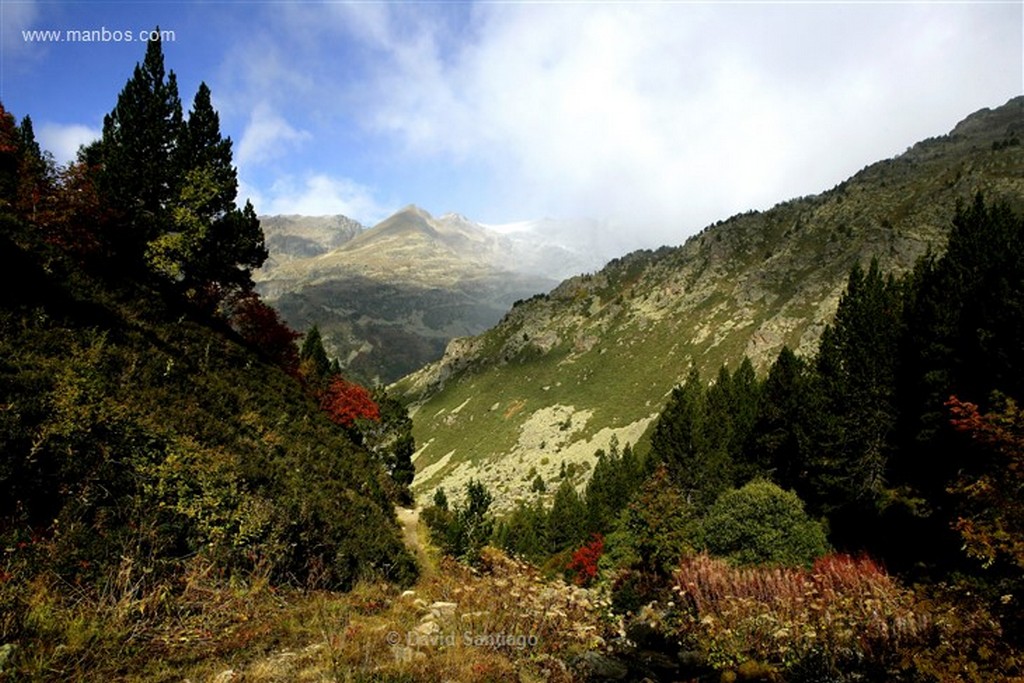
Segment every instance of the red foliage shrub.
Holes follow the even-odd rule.
[[[604,540],[602,534],[594,533],[590,541],[574,552],[567,566],[568,570],[573,573],[573,580],[576,585],[583,586],[589,585],[597,575],[599,561],[604,551]]]
[[[962,536],[966,552],[989,566],[1002,556],[1024,569],[1024,459],[1024,412],[1009,398],[997,409],[982,416],[977,405],[960,400],[952,395],[946,403],[951,415],[951,423],[956,430],[970,437],[984,457],[976,460],[982,464],[975,473],[964,473],[948,490],[961,500],[958,518],[954,527]]]
[[[275,310],[263,302],[255,292],[248,292],[238,297],[234,302],[230,316],[230,323],[248,345],[258,350],[289,373],[294,375],[298,373],[299,360],[295,342],[300,335],[282,322]]]
[[[713,666],[735,666],[748,658],[787,667],[816,652],[836,660],[849,655],[858,661],[881,661],[904,646],[921,647],[934,634],[935,626],[931,614],[916,603],[913,592],[904,588],[869,558],[831,555],[818,559],[811,569],[768,566],[736,567],[704,554],[684,559],[676,575],[675,593],[690,607],[690,618],[684,621],[683,630],[705,644]]]
[[[357,419],[380,420],[380,415],[379,407],[373,400],[368,390],[362,386],[348,381],[339,376],[335,376],[321,396],[320,405],[333,422],[349,428]]]

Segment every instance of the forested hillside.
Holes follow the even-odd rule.
[[[296,337],[254,293],[251,273],[266,257],[262,232],[251,204],[239,209],[230,140],[222,137],[207,86],[201,85],[185,117],[172,72],[165,74],[160,43],[153,41],[105,121],[102,139],[81,151],[77,162],[58,169],[34,140],[32,122],[0,110],[0,280],[0,597],[0,676],[28,679],[114,678],[119,663],[153,656],[179,635],[184,643],[220,619],[195,602],[199,593],[261,581],[283,586],[347,589],[368,578],[408,584],[416,575],[415,562],[402,543],[392,509],[402,493],[386,462],[395,434],[363,434],[353,421],[366,416],[376,429],[381,413],[372,400],[354,413],[347,412],[361,389],[312,368],[295,346]]]
[[[636,445],[652,426],[672,388],[685,380],[694,366],[709,381],[724,363],[734,372],[745,356],[763,374],[784,345],[805,357],[814,352],[825,325],[831,321],[851,268],[877,258],[883,273],[907,273],[926,252],[942,253],[958,202],[970,203],[978,191],[1020,209],[1024,195],[1023,96],[968,116],[947,135],[917,143],[897,157],[875,163],[829,191],[780,203],[766,212],[750,211],[709,226],[683,245],[627,254],[596,273],[570,278],[549,293],[518,303],[496,327],[481,335],[452,341],[443,358],[395,385],[415,405],[414,428],[418,444],[416,492],[425,501],[438,485],[458,491],[471,476],[486,483],[503,509],[530,492],[532,467],[550,485],[564,466],[573,466],[580,487],[598,449],[608,450],[612,437]]]
[[[1019,129],[1024,98],[970,116],[945,138],[927,141],[825,193],[729,219],[676,248],[636,253],[515,306],[494,330],[450,345],[447,357],[400,385],[417,403],[416,425],[397,396],[346,377],[315,325],[299,336],[257,294],[252,275],[269,257],[254,206],[239,204],[233,152],[204,83],[186,112],[158,42],[151,42],[92,144],[58,167],[36,141],[32,120],[0,112],[0,680],[253,681],[761,681],[773,683],[1019,681],[1024,674],[1024,458],[1024,181]],[[393,256],[430,222],[385,224]]]
[[[548,483],[535,468],[527,474],[532,490],[507,514],[490,515],[491,494],[482,482],[469,480],[462,501],[451,505],[442,487],[423,515],[446,551],[473,562],[487,541],[589,587],[605,578],[613,613],[621,613],[632,638],[652,649],[651,670],[672,679],[714,668],[756,680],[994,680],[1020,672],[1023,625],[1018,601],[1024,587],[1023,420],[1016,399],[1024,393],[1024,334],[1020,315],[1024,302],[1024,214],[978,197],[957,209],[945,255],[924,257],[903,277],[882,273],[877,261],[851,270],[833,322],[826,326],[815,354],[800,357],[785,347],[762,378],[747,358],[733,371],[723,365],[710,383],[696,368],[671,394],[655,423],[649,449],[638,452],[629,445],[599,451],[592,474],[580,491],[568,466],[561,469],[550,505],[545,504]],[[629,661],[630,646],[616,648]]]

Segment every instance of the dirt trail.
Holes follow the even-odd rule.
[[[419,517],[420,511],[419,507],[411,509],[396,506],[397,519],[402,529],[403,540],[406,545],[414,554],[420,567],[421,573],[428,574],[433,570],[433,561],[427,551],[426,544],[422,535],[426,533],[426,529],[421,529]]]

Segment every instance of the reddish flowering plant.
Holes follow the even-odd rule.
[[[291,374],[297,374],[299,362],[295,341],[300,335],[289,328],[281,321],[276,311],[262,301],[256,293],[251,291],[243,294],[235,300],[230,318],[231,324],[248,345],[262,352],[274,362]]]
[[[323,393],[320,400],[321,407],[332,421],[346,427],[352,426],[357,419],[366,419],[376,421],[380,419],[380,413],[379,408],[367,389],[361,385],[350,382],[339,376],[334,376],[327,388]]]
[[[568,570],[573,573],[573,580],[576,585],[587,586],[595,579],[598,573],[598,563],[604,551],[604,539],[600,533],[593,533],[590,541],[574,552],[567,566]]]

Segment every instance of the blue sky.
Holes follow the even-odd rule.
[[[546,217],[598,219],[620,233],[625,247],[677,244],[716,219],[829,188],[869,163],[898,154],[917,140],[947,132],[965,115],[1024,93],[1024,19],[1021,2],[910,3],[504,2],[481,3],[144,2],[0,2],[3,104],[16,116],[31,115],[40,140],[62,161],[98,130],[145,47],[141,42],[51,43],[25,41],[25,30],[43,30],[174,31],[164,45],[167,68],[175,70],[186,110],[201,80],[210,85],[225,135],[232,136],[244,196],[251,197],[260,213],[343,213],[370,225],[410,202],[437,214],[454,211],[491,224]]]

